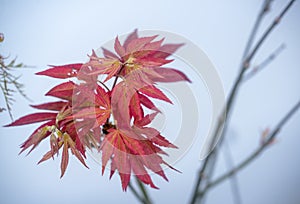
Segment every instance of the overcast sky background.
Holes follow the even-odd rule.
[[[43,70],[50,64],[61,64],[83,62],[87,59],[86,55],[117,35],[127,33],[136,28],[162,30],[180,34],[192,41],[204,50],[216,67],[221,77],[227,94],[236,75],[244,47],[257,14],[261,7],[262,1],[257,0],[239,1],[235,0],[223,1],[176,1],[172,0],[158,1],[57,1],[20,1],[0,0],[0,30],[5,36],[5,41],[0,45],[1,55],[18,56],[18,61],[36,67],[23,69],[15,74],[22,74],[21,81],[26,85],[26,92],[35,104],[49,100],[42,95],[60,81],[34,75],[35,72]],[[107,174],[100,176],[100,168],[93,160],[89,159],[90,170],[84,168],[72,157],[64,179],[59,179],[59,160],[49,161],[38,166],[35,164],[48,149],[48,143],[41,145],[29,156],[22,155],[18,156],[19,146],[31,133],[36,125],[30,125],[25,127],[7,128],[0,128],[0,159],[1,163],[0,176],[0,203],[36,203],[69,203],[78,204],[83,202],[91,204],[106,203],[137,203],[131,192],[122,193],[120,181],[116,174],[110,182]],[[280,119],[300,98],[300,73],[299,66],[300,52],[299,29],[300,5],[297,1],[292,8],[267,40],[254,59],[254,63],[258,64],[282,43],[286,44],[287,48],[268,68],[243,85],[238,98],[229,131],[229,141],[235,164],[240,161],[259,145],[260,133],[266,127],[273,128]],[[270,148],[256,161],[238,174],[238,179],[243,203],[271,203],[275,204],[286,203],[300,203],[300,157],[300,134],[300,114],[298,111],[280,133],[276,143]],[[166,172],[170,181],[166,182],[159,178],[155,178],[155,182],[161,190],[149,190],[155,203],[187,203],[190,198],[196,173],[201,163],[199,159],[200,140],[196,140],[191,149],[175,166],[182,174],[168,170]],[[233,203],[229,182],[225,182],[208,193],[207,203]],[[16,95],[16,102],[13,108],[13,116],[17,118],[33,111],[29,106],[30,102]],[[262,28],[266,27],[288,1],[278,0],[273,2],[270,12],[262,24]],[[222,155],[217,167],[216,175],[226,171],[226,164]],[[1,126],[11,122],[7,113],[0,114]]]

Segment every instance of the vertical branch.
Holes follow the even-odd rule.
[[[142,183],[136,178],[137,183],[139,188],[142,192],[143,195],[140,195],[135,188],[131,183],[130,181],[128,186],[129,188],[137,199],[142,203],[145,204],[150,204],[152,203],[149,196],[148,195],[148,194]]]
[[[270,5],[273,0],[265,0],[260,12],[258,15],[253,28],[247,42],[243,55],[242,61],[244,61],[250,50],[257,33],[258,29],[259,28],[265,14],[269,11],[270,7]]]
[[[221,120],[217,124],[214,136],[213,141],[215,141],[218,135],[221,134],[221,138],[220,143],[221,143],[226,131],[227,126],[230,116],[233,105],[234,100],[236,96],[241,83],[245,72],[249,66],[251,61],[263,43],[273,30],[295,1],[296,0],[291,0],[279,15],[267,29],[263,34],[256,44],[253,49],[245,59],[243,62],[239,73],[232,88],[227,101],[225,109],[226,116]],[[208,155],[199,171],[198,175],[192,196],[191,202],[189,203],[194,204],[198,197],[203,198],[204,193],[198,193],[200,187],[207,170],[208,164],[211,159],[214,163],[216,156],[212,157],[217,150],[218,146]],[[221,128],[224,123],[224,129]],[[254,41],[251,39],[250,37],[250,41]],[[265,3],[263,7],[265,8]]]
[[[234,168],[230,170],[230,171],[219,177],[208,185],[203,191],[202,194],[208,190],[209,189],[217,185],[226,179],[229,178],[234,175],[242,169],[246,167],[248,165],[262,153],[272,142],[278,134],[282,128],[287,122],[297,111],[300,107],[300,101],[298,101],[289,111],[280,121],[269,135],[264,143],[260,146],[251,154],[243,161]]]
[[[241,194],[239,189],[238,180],[236,176],[233,176],[230,183],[232,192],[233,199],[235,204],[239,204],[243,202],[242,201]],[[224,155],[227,166],[228,169],[232,169],[234,165],[234,164],[230,147],[228,143],[228,138],[224,138],[224,146],[226,151],[224,151]]]
[[[148,194],[147,190],[142,182],[136,177],[136,181],[144,197],[144,200],[149,204],[151,204],[152,203],[149,195]]]
[[[129,188],[137,199],[142,203],[145,203],[144,200],[138,193],[132,184],[131,185],[130,181],[128,186]]]

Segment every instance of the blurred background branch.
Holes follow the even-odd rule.
[[[15,101],[14,96],[15,92],[17,92],[25,98],[29,100],[29,99],[26,95],[23,89],[24,85],[21,83],[19,81],[20,76],[16,76],[12,73],[15,69],[24,67],[26,66],[22,63],[16,63],[16,58],[15,58],[8,63],[6,63],[9,57],[4,57],[0,52],[0,86],[4,100],[5,105],[3,105],[7,108],[1,107],[0,108],[0,112],[7,111],[11,119],[12,120],[13,120],[12,109],[13,102]],[[0,32],[0,42],[1,44],[4,40],[4,34]]]
[[[264,0],[262,8],[258,16],[247,43],[245,49],[241,66],[240,71],[237,77],[229,95],[223,114],[220,118],[219,122],[216,126],[215,133],[212,139],[211,144],[211,150],[217,141],[219,135],[221,135],[220,140],[216,146],[203,162],[201,167],[197,176],[196,183],[192,195],[190,203],[193,204],[197,202],[203,203],[206,191],[211,184],[211,180],[217,159],[217,155],[224,139],[233,107],[234,102],[241,84],[242,84],[246,72],[250,66],[253,58],[257,53],[259,49],[263,44],[267,38],[279,23],[283,17],[291,7],[296,0],[291,0],[280,13],[273,21],[265,31],[254,46],[253,45],[254,40],[258,29],[264,16],[270,8],[272,1]],[[278,50],[267,59],[261,66],[263,67],[267,65],[278,53],[282,48]],[[232,171],[231,177],[235,175],[235,171]],[[234,199],[238,201],[240,199]],[[249,160],[252,161],[253,159]]]

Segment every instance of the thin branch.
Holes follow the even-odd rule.
[[[147,202],[145,203],[151,204],[152,202],[149,195],[148,194],[147,190],[142,182],[136,177],[136,181],[138,185],[138,186],[142,193],[145,201]]]
[[[140,195],[139,194],[131,183],[130,182],[128,186],[129,188],[137,199],[142,203],[147,204],[151,204],[149,203]]]
[[[249,37],[243,54],[243,58],[242,61],[244,61],[247,55],[248,55],[252,45],[257,33],[259,27],[265,15],[269,10],[270,9],[270,5],[273,0],[265,0],[260,12],[258,15],[253,28]]]
[[[230,182],[231,186],[232,193],[233,199],[235,204],[241,204],[242,202],[241,195],[239,189],[238,179],[237,179],[236,175],[233,175],[231,178]],[[232,169],[234,165],[234,164],[230,147],[228,143],[228,139],[227,141],[225,137],[225,146],[223,146],[225,151],[224,150],[224,155],[227,166],[228,169]]]
[[[106,84],[99,80],[98,81],[109,93],[111,91],[107,86]]]
[[[279,56],[285,48],[286,47],[285,44],[282,44],[263,61],[258,65],[253,68],[249,73],[245,74],[245,76],[243,78],[243,82],[244,82],[250,79],[265,68]]]
[[[11,99],[7,96],[9,96],[7,92],[5,91],[7,91],[0,83],[0,87],[4,97],[7,110],[12,121],[13,119],[13,118],[11,110]]]
[[[243,76],[245,72],[249,66],[251,61],[259,49],[266,39],[278,24],[282,18],[293,4],[295,0],[291,0],[279,15],[268,28],[263,34],[256,44],[253,49],[243,63],[237,78],[229,95],[229,97],[227,101],[225,110],[227,110],[221,115],[223,116],[225,112],[226,113],[225,117],[221,117],[218,123],[214,132],[214,136],[212,140],[212,146],[216,140],[217,139],[219,134],[223,134],[221,136],[221,141],[226,131],[226,129],[231,111],[233,103],[238,91],[240,85],[242,81]],[[193,204],[195,203],[198,197],[199,186],[201,186],[202,179],[205,174],[210,158],[211,160],[211,155],[215,152],[218,146],[217,147],[213,149],[211,153],[205,159],[201,169],[199,171],[191,201],[190,203]],[[224,124],[224,128],[223,130],[223,126]]]
[[[246,59],[244,65],[244,66],[248,67],[250,62],[254,56],[257,52],[257,50],[258,50],[269,35],[279,23],[282,19],[283,17],[291,7],[295,1],[296,0],[291,0],[282,11],[279,15],[280,16],[276,17],[272,24],[269,27],[264,33],[257,43],[255,47],[254,47],[252,51]]]
[[[251,154],[242,162],[234,168],[228,172],[218,178],[207,186],[204,191],[205,192],[209,189],[217,185],[226,179],[229,178],[237,173],[248,165],[260,155],[268,146],[270,144],[274,141],[275,138],[283,127],[287,122],[297,111],[300,107],[300,99],[297,104],[295,104],[292,108],[280,121],[269,135],[266,141]],[[203,194],[203,192],[200,193]]]

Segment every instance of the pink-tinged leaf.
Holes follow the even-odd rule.
[[[191,80],[182,72],[175,69],[169,68],[153,68],[154,71],[162,77],[154,77],[156,76],[151,77],[152,80],[156,82],[171,82],[186,81],[191,82]]]
[[[121,179],[122,187],[123,191],[126,191],[130,181],[130,174],[125,173],[125,174],[123,173],[119,173],[119,175]],[[128,160],[126,160],[124,161],[128,162]]]
[[[114,53],[110,51],[105,48],[102,47],[102,49],[104,57],[109,58],[119,59],[118,58],[118,56],[114,54]]]
[[[147,37],[143,37],[135,39],[128,43],[128,46],[126,48],[126,54],[133,53],[137,51],[139,51],[143,49],[146,45],[147,44],[149,43],[157,37],[157,35],[153,36]]]
[[[56,118],[57,114],[57,113],[42,112],[40,113],[35,113],[24,116],[18,119],[10,124],[4,126],[4,127],[17,126],[29,124],[40,122],[51,120],[54,120]]]
[[[152,138],[151,141],[156,144],[160,146],[162,146],[172,148],[179,148],[173,144],[167,140],[167,139],[160,135],[156,135],[158,136]]]
[[[63,99],[71,101],[72,99],[73,93],[74,87],[75,89],[75,84],[73,82],[69,81],[58,85],[53,88],[48,92],[47,91],[46,96],[52,96]]]
[[[82,155],[78,149],[76,148],[76,144],[69,135],[68,137],[67,135],[66,140],[67,144],[68,142],[68,146],[71,150],[71,152],[87,169],[88,167],[85,162],[83,157],[81,157],[85,155]]]
[[[53,153],[51,150],[49,151],[45,154],[44,155],[42,158],[37,164],[39,164],[45,161],[51,159],[49,158],[53,158]]]
[[[98,122],[94,125],[98,126],[103,125],[109,117],[110,115],[110,110],[102,109],[94,107],[87,107],[72,115],[66,118],[69,119],[73,119],[71,118],[78,119],[95,119],[95,122]]]
[[[79,150],[78,151],[84,158],[86,158],[85,150],[85,146],[81,143],[81,138],[76,138],[75,143],[75,150]],[[85,165],[86,165],[85,163],[81,161],[81,158],[80,160],[76,154],[77,154],[76,152],[75,156]],[[95,144],[94,147],[97,147],[97,144],[93,143]],[[92,140],[91,142],[93,142]]]
[[[121,45],[119,40],[117,36],[115,40],[114,48],[117,53],[121,58],[124,57],[125,53],[125,48]]]
[[[99,149],[102,150],[102,175],[104,174],[105,168],[109,159],[112,157],[113,152],[115,144],[110,143],[116,141],[115,138],[117,135],[117,133],[115,131],[114,133],[106,135],[104,138],[103,142],[101,144]]]
[[[98,76],[96,75],[91,75],[89,74],[91,71],[92,70],[89,64],[87,63],[85,63],[80,70],[80,72],[78,72],[77,79],[85,81],[86,83],[93,84],[97,83],[97,80]]]
[[[37,147],[40,142],[51,134],[51,133],[48,128],[49,127],[55,124],[55,120],[48,122],[44,124],[43,124],[36,129],[25,142],[21,144],[21,150],[19,154],[20,154],[30,147],[31,146],[33,146],[29,152],[28,153],[28,154]]]
[[[130,111],[130,115],[137,119],[138,120],[140,120],[144,115],[143,109],[142,109],[138,94],[137,91],[132,97],[130,101],[130,105],[129,107]]]
[[[36,73],[38,75],[43,75],[55,78],[59,78],[63,79],[72,77],[76,77],[83,64],[82,63],[78,63],[76,64],[70,64],[59,66],[52,66],[52,68],[47,69],[47,70]]]
[[[136,120],[134,121],[134,125],[142,127],[143,126],[149,125],[153,120],[159,112],[153,112],[155,113],[148,114],[139,120]]]
[[[115,86],[112,92],[111,100],[111,104],[113,116],[116,122],[117,127],[120,128],[126,129],[130,128],[130,116],[129,107],[130,101],[136,90],[131,87],[128,86],[131,84],[126,84],[125,80],[121,82]]]
[[[59,148],[59,142],[58,144],[59,140],[59,137],[58,139],[56,135],[52,133],[50,136],[50,145],[52,156],[52,157],[56,154],[58,154]]]
[[[151,141],[143,139],[142,135],[141,137],[140,135],[140,139],[136,139],[132,138],[133,133],[131,133],[127,132],[127,135],[123,133],[122,135],[123,137],[122,138],[127,148],[130,153],[136,155],[137,157],[142,159],[143,163],[146,167],[162,177],[167,180],[167,178],[163,172],[162,168],[160,165],[164,162],[163,159],[156,153],[163,153],[163,151],[158,147],[154,145]]]
[[[129,43],[134,40],[138,38],[137,29],[136,29],[131,33],[130,33],[124,42],[123,46],[126,50],[127,48]]]
[[[155,111],[160,112],[160,111],[153,103],[150,99],[142,94],[138,94],[139,98],[141,104],[150,109]]]
[[[102,101],[95,104],[98,105],[102,107],[104,107],[108,109],[110,109],[110,93],[105,91],[102,87],[98,86],[97,87],[96,92],[96,96],[97,100]]]
[[[139,58],[135,59],[135,62],[139,64],[141,64],[145,67],[157,67],[162,66],[166,64],[170,63],[174,60],[169,60],[162,58],[146,57],[142,57],[144,58]]]
[[[67,102],[62,101],[58,101],[56,102],[52,102],[36,105],[29,105],[32,107],[37,109],[48,110],[59,111],[63,108],[69,103]]]
[[[114,141],[110,141],[111,144],[115,144],[114,152],[114,156],[112,159],[114,162],[121,178],[122,188],[125,192],[126,190],[130,180],[130,176],[131,170],[130,163],[128,158],[128,154],[126,146],[123,141],[121,133],[117,130],[110,132],[108,135],[110,134],[115,135],[111,138],[115,140]]]
[[[109,179],[111,179],[115,172],[117,168],[115,163],[113,159],[111,162],[111,164],[110,171],[111,169]]]
[[[147,57],[149,55],[153,54],[158,49],[159,49],[164,39],[161,39],[161,40],[148,43],[141,49],[138,51],[134,51],[136,52],[131,53],[131,56],[137,59]]]
[[[84,108],[70,116],[68,118],[80,119],[89,118],[95,118],[99,116],[99,115],[103,115],[107,112],[109,112],[109,111],[102,109],[94,107],[86,107],[88,108]]]
[[[89,72],[88,75],[95,75],[106,74],[108,75],[104,81],[105,82],[112,78],[114,76],[118,73],[121,67],[121,62],[118,60],[112,59],[106,60],[108,59],[103,60],[102,58],[102,62],[96,61],[90,61],[88,64],[92,67],[92,71]]]
[[[161,46],[161,45],[164,40],[164,37],[163,39],[156,41],[146,44],[143,48],[145,50],[151,51],[151,53],[154,51],[158,50]]]
[[[82,107],[82,103],[88,103],[92,105],[101,107],[105,109],[110,109],[110,101],[109,94],[101,87],[97,85],[97,87],[89,87],[83,84],[81,84],[77,86],[76,87],[74,91],[76,93],[76,97],[74,97],[72,106],[73,105],[75,107]]]
[[[62,155],[61,164],[61,175],[60,177],[62,178],[65,172],[68,165],[69,159],[68,144],[65,140],[65,137],[64,139],[64,143]]]
[[[144,87],[138,90],[140,91],[140,92],[150,97],[162,100],[168,102],[172,104],[172,101],[161,91],[153,85],[149,85]]]
[[[166,44],[162,46],[154,53],[153,53],[152,57],[159,58],[164,58],[164,59],[168,57],[174,53],[179,48],[185,44]]]
[[[135,155],[130,155],[131,159],[130,159],[133,172],[136,175],[139,180],[146,184],[151,186],[153,188],[157,189],[159,188],[155,186],[151,178],[148,174],[148,173],[143,164],[143,160],[139,157]]]
[[[156,144],[160,146],[172,148],[178,148],[178,147],[169,142],[167,139],[162,136],[161,136],[159,131],[153,128],[149,127],[135,127],[135,130],[140,134],[144,135],[151,141]]]
[[[129,84],[132,88],[133,87],[137,90],[142,87],[147,85],[151,85],[155,83],[151,80],[151,77],[160,77],[157,73],[152,70],[154,69],[148,68],[140,68],[133,70],[132,70],[129,68],[125,67],[124,72],[121,74],[126,77],[124,79],[128,85]]]

